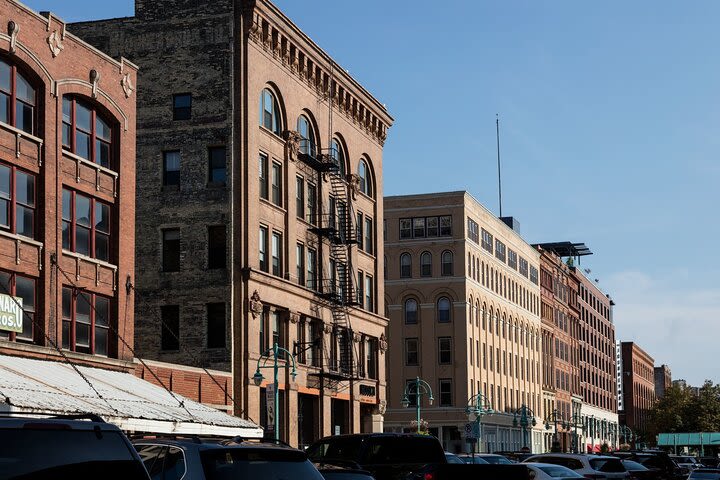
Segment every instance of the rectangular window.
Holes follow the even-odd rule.
[[[162,253],[163,271],[168,272],[176,272],[180,270],[180,259],[181,255],[180,236],[180,229],[176,228],[166,229],[162,231]]]
[[[372,255],[374,253],[373,230],[373,222],[371,218],[365,216],[365,224],[364,233],[365,231],[364,244],[365,250],[367,253]]]
[[[440,389],[440,395],[439,404],[442,408],[444,406],[447,407],[452,406],[452,379],[439,379]]]
[[[439,216],[440,230],[440,236],[452,236],[452,216]]]
[[[163,186],[180,186],[180,164],[181,156],[180,151],[168,151],[163,153]]]
[[[259,335],[259,352],[263,353],[267,350],[267,345],[266,332],[268,320],[267,310],[263,309],[260,314],[258,331]]]
[[[518,266],[518,260],[517,253],[511,249],[508,249],[508,257],[507,261],[508,265],[509,266],[514,269],[517,270]]]
[[[272,257],[272,274],[276,276],[282,276],[282,235],[277,232],[273,232],[272,237],[271,253]]]
[[[270,313],[270,318],[271,338],[272,344],[276,344],[280,347],[285,348],[285,342],[284,327],[282,319],[282,312],[273,309]]]
[[[261,271],[267,272],[269,271],[269,267],[267,255],[268,235],[268,231],[267,227],[260,226],[259,231],[259,242],[258,246],[259,250],[259,267]]]
[[[303,244],[298,243],[296,246],[296,274],[297,280],[299,285],[305,285],[305,248]]]
[[[481,229],[481,233],[482,237],[481,244],[482,248],[489,252],[489,253],[493,254],[493,236],[487,231],[485,229]]]
[[[216,348],[226,348],[226,308],[225,303],[221,302],[217,303],[209,303],[206,305],[207,315],[207,348],[211,349]]]
[[[11,340],[33,341],[33,334],[34,330],[33,326],[36,316],[36,285],[34,279],[25,277],[7,272],[0,271],[0,293],[21,298],[23,307],[22,320],[22,332],[17,333],[13,332],[0,332],[0,338],[8,338]]]
[[[224,269],[226,266],[226,225],[220,225],[218,226],[208,226],[208,269]]]
[[[97,200],[80,194],[74,191],[63,189],[63,248],[77,253],[104,261],[110,261],[110,207]]]
[[[313,290],[317,290],[317,278],[316,269],[317,255],[315,250],[308,248],[307,253],[307,287]]]
[[[317,190],[315,184],[307,183],[307,221],[311,224],[315,225],[317,220],[317,204],[316,200],[317,196]]]
[[[538,271],[536,267],[532,266],[530,266],[529,274],[530,280],[533,283],[537,285],[538,283]]]
[[[369,338],[367,341],[367,346],[366,350],[367,356],[367,375],[369,379],[378,380],[378,340],[375,338]]]
[[[274,204],[278,206],[282,206],[282,168],[280,164],[274,162],[272,163],[271,184],[271,200]]]
[[[180,350],[180,305],[164,305],[160,307],[160,318],[162,322],[162,325],[160,329],[160,350]],[[63,291],[63,300],[65,297]]]
[[[407,218],[399,220],[399,231],[400,239],[408,239],[412,238],[412,219]]]
[[[418,338],[407,338],[405,341],[405,366],[415,366],[419,365],[418,344]]]
[[[452,364],[452,341],[451,337],[438,337],[438,360],[439,364],[443,365],[447,365]]]
[[[425,223],[425,217],[419,217],[417,218],[413,218],[413,234],[414,238],[425,238],[426,234]]]
[[[364,299],[364,294],[363,290],[364,282],[364,275],[362,271],[358,271],[357,284],[357,288],[356,303],[359,305],[363,305]]]
[[[528,261],[522,257],[520,257],[519,262],[519,273],[526,277],[528,277]]]
[[[438,217],[427,217],[426,219],[427,233],[427,237],[437,237],[439,234],[439,221]]]
[[[209,167],[208,169],[209,175],[208,181],[212,184],[225,185],[227,177],[226,158],[226,148],[222,146],[220,147],[209,147]]]
[[[417,407],[417,379],[406,379],[406,385],[404,391],[407,392],[408,407]]]
[[[62,294],[63,329],[62,336],[63,348],[78,352],[106,356],[108,355],[108,334],[110,318],[110,302],[109,298],[67,287],[62,287]]]
[[[305,200],[304,187],[305,183],[303,177],[297,176],[296,179],[296,215],[298,218],[305,219]]]
[[[192,97],[190,93],[183,93],[179,94],[173,94],[173,120],[189,120],[191,116]]]
[[[468,238],[473,241],[477,244],[479,244],[479,225],[475,221],[468,217]]]
[[[268,156],[262,153],[259,156],[259,185],[260,197],[267,200],[269,199],[268,172]]]
[[[496,258],[503,262],[507,261],[506,260],[506,247],[504,243],[499,240],[495,239],[495,254]]]
[[[312,339],[313,343],[311,351],[311,365],[317,367],[322,366],[322,356],[323,334],[323,323],[316,320],[310,322],[310,338]]]
[[[374,299],[373,278],[366,275],[365,278],[365,308],[367,311],[374,312]]]
[[[364,242],[363,231],[363,221],[364,215],[359,211],[356,216],[355,234],[358,247],[358,250],[364,250],[364,245],[363,240]]]
[[[36,205],[35,192],[35,176],[24,172],[13,166],[0,164],[0,228],[25,237],[34,238],[35,224],[35,209]]]

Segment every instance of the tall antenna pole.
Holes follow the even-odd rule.
[[[499,216],[502,217],[502,197],[501,174],[500,149],[499,136],[499,118],[497,113],[496,116],[496,131],[497,153],[498,179],[499,206]]]

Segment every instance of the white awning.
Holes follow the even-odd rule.
[[[127,373],[80,366],[77,367],[97,391],[97,394],[69,364],[4,355],[0,355],[0,411],[13,411],[26,413],[65,414],[93,413],[127,431],[149,433],[237,436],[248,438],[258,438],[263,436],[263,431],[259,426],[247,420],[230,415],[186,398],[176,393],[172,394],[160,387]]]

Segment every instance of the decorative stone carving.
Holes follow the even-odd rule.
[[[381,353],[385,353],[388,348],[388,343],[384,333],[380,335],[379,344],[380,351]]]
[[[329,334],[332,332],[333,328],[332,324],[326,323],[323,325],[323,329],[324,333]]]
[[[351,193],[353,199],[357,199],[357,195],[360,191],[360,187],[361,179],[359,175],[355,174],[350,174],[349,179],[349,185]]]
[[[129,73],[126,73],[121,80],[121,86],[123,90],[126,97],[127,98],[129,98],[132,94],[134,90],[134,86],[132,82],[132,80]]]
[[[353,334],[353,341],[356,343],[360,343],[361,339],[362,341],[362,336],[360,333],[356,332],[355,332]]]
[[[256,14],[253,19],[253,22],[249,29],[248,34],[250,39],[258,44],[261,36],[261,21],[260,16]]]
[[[255,290],[249,300],[249,309],[254,319],[255,318],[262,313],[264,307],[260,297],[259,292]]]
[[[61,52],[64,48],[61,37],[55,29],[46,40],[48,44],[53,57],[57,57]]]
[[[383,415],[386,413],[387,405],[387,401],[385,400],[380,400],[380,401],[377,407],[377,413],[381,415]]]
[[[302,140],[302,136],[296,131],[292,130],[287,130],[283,133],[286,141],[285,146],[285,155],[288,160],[295,161],[297,157],[300,147],[300,141]]]
[[[8,22],[8,34],[10,37],[10,48],[9,46],[10,53],[16,53],[17,39],[20,27],[12,20]]]
[[[295,312],[289,312],[289,319],[292,324],[297,324],[300,320],[301,315],[299,313]]]
[[[89,77],[90,81],[92,84],[92,96],[93,98],[97,98],[98,85],[100,80],[100,74],[97,70],[93,69],[90,72]]]

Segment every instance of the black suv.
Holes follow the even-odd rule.
[[[631,460],[639,463],[647,468],[656,472],[658,478],[664,480],[683,480],[687,478],[688,472],[678,466],[666,452],[659,450],[632,450],[630,451],[615,451],[612,455],[619,457],[624,460]]]
[[[325,437],[310,445],[307,450],[308,458],[316,463],[351,462],[363,469],[368,471],[378,480],[392,480],[405,478],[408,474],[428,464],[443,464],[447,463],[442,446],[436,437],[414,434],[384,433],[370,433],[366,434],[356,434],[340,435]]]
[[[95,416],[62,416],[38,418],[18,417],[14,416],[0,416],[0,480],[51,480],[61,479],[148,480],[148,476],[139,457],[126,437],[117,427]]]
[[[153,480],[208,480],[265,479],[323,480],[322,476],[308,459],[304,452],[295,449],[286,444],[272,440],[260,441],[243,439],[238,437],[231,440],[203,439],[196,437],[177,438],[135,439],[133,443]]]

